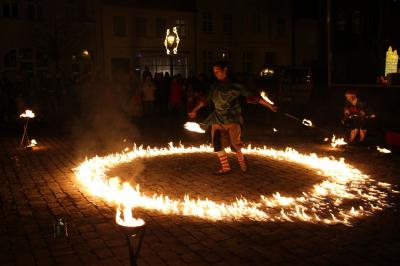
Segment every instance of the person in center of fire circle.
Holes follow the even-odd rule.
[[[212,142],[214,150],[217,154],[221,164],[221,169],[216,172],[217,175],[229,174],[231,170],[225,148],[230,147],[236,154],[242,172],[247,172],[247,165],[244,157],[241,151],[242,146],[241,137],[241,127],[243,120],[241,113],[240,96],[246,97],[247,103],[259,104],[263,105],[276,112],[277,108],[264,100],[258,95],[252,95],[246,88],[239,84],[232,81],[228,78],[228,67],[226,62],[221,61],[213,64],[213,70],[216,80],[211,89],[207,98],[201,99],[194,109],[188,114],[190,118],[194,119],[197,115],[197,111],[211,101],[214,105],[214,111],[209,115],[204,124],[207,126],[211,125]]]

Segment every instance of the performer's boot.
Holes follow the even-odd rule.
[[[217,154],[221,164],[221,169],[214,174],[220,175],[229,174],[231,171],[227,155],[224,151],[220,151],[222,152],[218,152]]]
[[[247,164],[243,154],[241,151],[237,151],[236,153],[237,157],[241,170],[243,173],[247,172],[248,168],[247,169]]]

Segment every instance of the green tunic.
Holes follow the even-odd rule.
[[[207,118],[204,123],[208,126],[215,124],[243,124],[243,121],[241,109],[240,100],[239,101],[240,96],[248,97],[252,95],[245,87],[237,83],[229,81],[217,81],[212,87],[209,93],[207,98],[207,102],[212,102],[214,105],[214,110]],[[259,98],[256,98],[253,100],[258,102]]]

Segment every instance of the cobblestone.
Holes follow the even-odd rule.
[[[126,239],[114,223],[115,207],[87,193],[76,184],[72,169],[84,158],[74,147],[72,139],[60,137],[47,137],[38,140],[41,146],[35,151],[22,151],[17,149],[17,140],[10,138],[0,139],[0,176],[2,185],[0,189],[0,265],[129,265]],[[399,201],[397,197],[393,202],[394,207],[357,221],[352,228],[340,225],[330,226],[317,224],[272,222],[262,223],[248,221],[232,222],[212,222],[190,217],[168,216],[152,211],[137,210],[135,214],[147,221],[148,225],[139,260],[139,265],[334,265],[358,264],[363,265],[399,265],[400,235]],[[209,174],[218,166],[213,155],[198,155],[143,159],[139,171],[128,164],[117,167],[109,172],[127,180],[135,180],[146,193],[161,193],[180,198],[189,192],[192,197],[200,196],[223,202],[231,201],[240,194],[251,200],[278,191],[284,194],[295,194],[307,189],[322,178],[311,171],[292,164],[276,162],[250,156],[250,172],[245,175],[239,173],[234,158],[230,158],[234,171],[232,175],[217,177]],[[290,143],[301,151],[314,151],[328,155],[341,156],[378,180],[396,185],[400,184],[399,158],[395,156],[381,156],[365,150],[355,151],[333,151],[316,144],[304,143]],[[53,239],[53,224],[60,216],[68,223],[69,237]],[[275,141],[274,145],[283,148],[287,145]]]

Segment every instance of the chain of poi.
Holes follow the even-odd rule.
[[[148,195],[140,191],[139,184],[135,187],[117,177],[108,177],[106,172],[119,164],[133,161],[138,158],[148,158],[160,156],[170,156],[178,154],[203,153],[212,153],[212,148],[206,145],[195,147],[174,146],[171,142],[168,148],[152,148],[134,147],[131,151],[113,154],[102,157],[94,157],[81,163],[75,170],[75,174],[79,182],[94,195],[102,198],[109,202],[158,211],[164,214],[172,214],[198,217],[213,220],[230,220],[249,219],[257,221],[302,221],[316,223],[351,225],[352,219],[371,215],[375,212],[391,205],[388,200],[389,193],[398,193],[387,183],[378,182],[347,163],[342,159],[338,160],[333,158],[320,157],[315,154],[303,154],[293,149],[280,150],[264,147],[260,148],[248,146],[242,153],[296,163],[313,170],[319,175],[325,176],[325,180],[320,183],[316,184],[307,191],[296,197],[282,196],[278,191],[271,196],[260,195],[260,201],[250,201],[242,197],[230,203],[219,203],[209,199],[194,199],[187,195],[182,199],[171,199],[168,195],[158,194]]]

